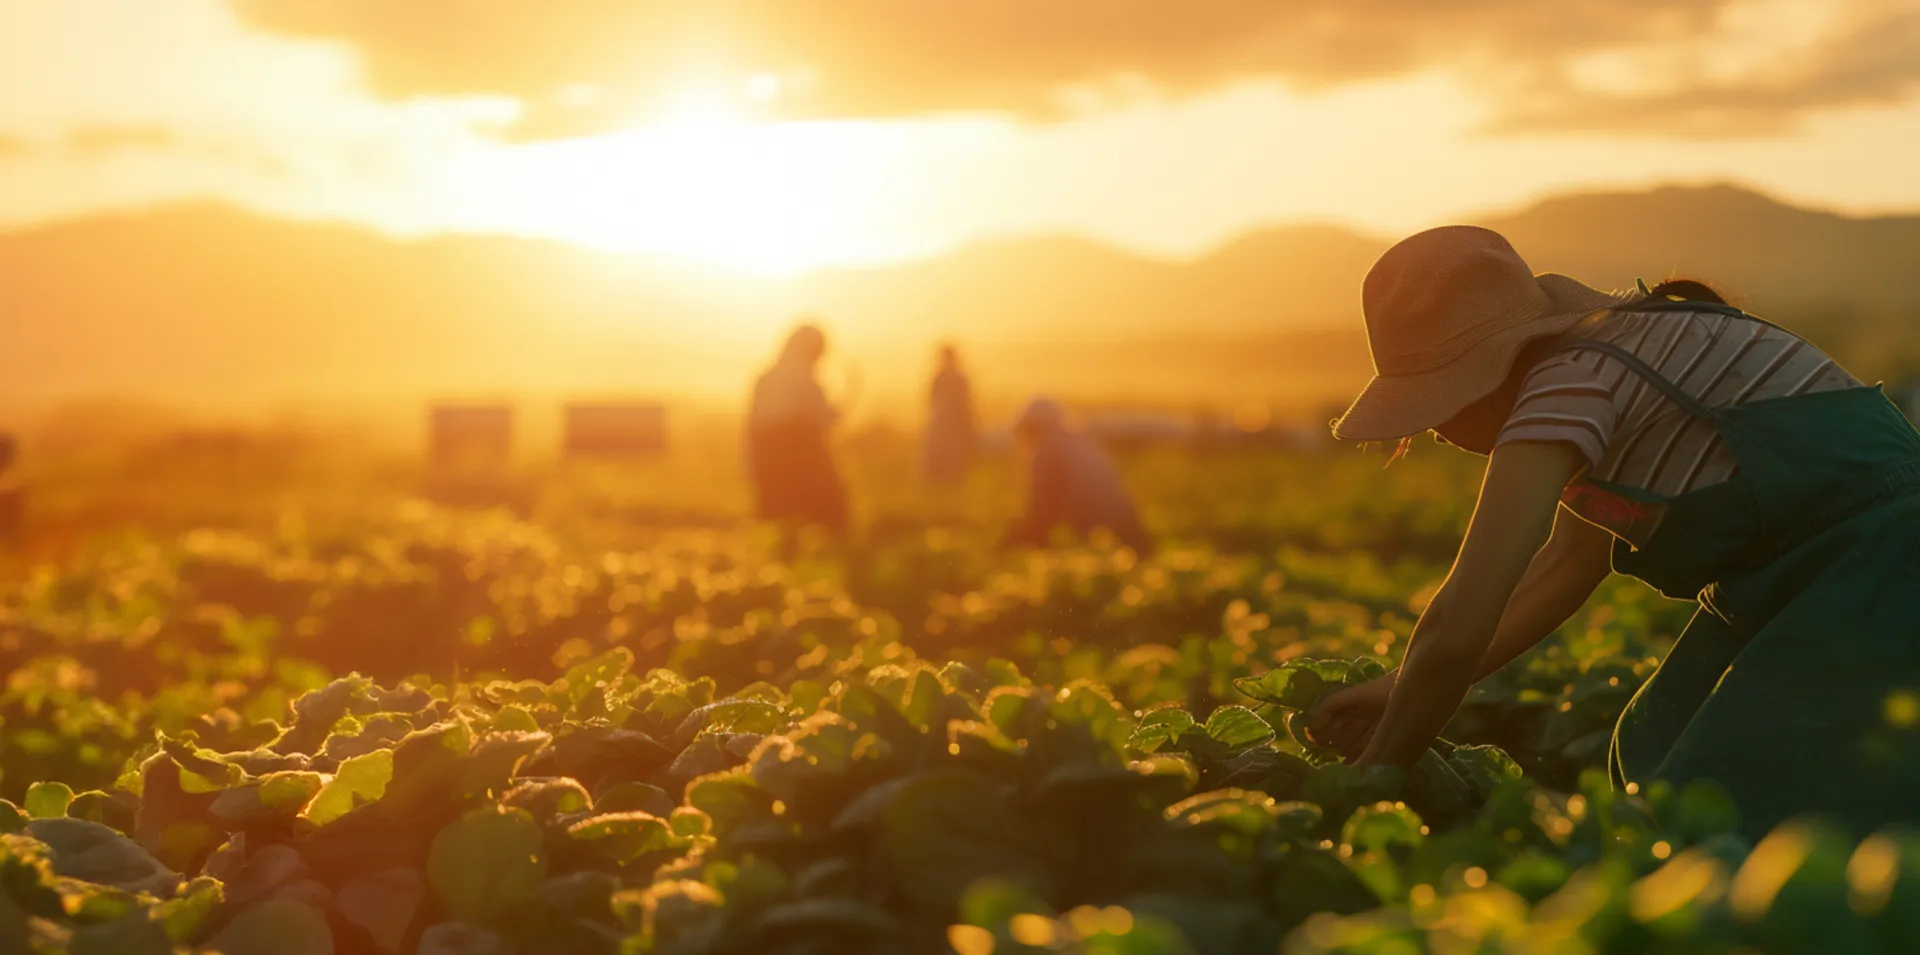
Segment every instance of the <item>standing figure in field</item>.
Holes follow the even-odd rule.
[[[1030,453],[1027,508],[1025,514],[1008,529],[1000,546],[1045,546],[1056,527],[1064,526],[1081,535],[1103,527],[1142,557],[1153,552],[1153,541],[1144,528],[1112,462],[1091,438],[1068,427],[1062,407],[1052,400],[1043,398],[1030,401],[1013,425],[1016,438]]]
[[[756,497],[757,514],[763,519],[799,525],[817,525],[837,534],[845,530],[847,519],[847,495],[829,448],[830,432],[838,417],[817,379],[817,367],[827,350],[826,336],[818,327],[806,323],[791,333],[775,363],[756,380],[751,397],[746,436],[747,462]]]
[[[0,433],[0,550],[15,547],[21,543],[24,533],[25,491],[24,485],[14,471],[17,443],[11,434]]]
[[[931,484],[949,486],[962,484],[971,464],[978,438],[977,426],[971,385],[959,362],[956,349],[950,344],[940,347],[937,370],[930,389],[928,418],[923,447],[923,465],[926,478]]]
[[[1308,729],[1362,764],[1411,765],[1449,721],[1470,687],[1549,635],[1614,571],[1635,576],[1671,598],[1698,599],[1699,611],[1618,721],[1608,763],[1617,786],[1714,780],[1733,794],[1750,838],[1800,813],[1822,813],[1860,832],[1920,818],[1920,750],[1906,725],[1920,690],[1920,434],[1890,402],[1804,339],[1731,306],[1699,282],[1673,282],[1627,294],[1603,293],[1560,274],[1534,275],[1504,238],[1486,229],[1456,226],[1419,233],[1387,251],[1364,280],[1363,307],[1377,375],[1334,428],[1342,439],[1396,442],[1425,431],[1488,458],[1479,500],[1452,570],[1419,620],[1399,671],[1331,696]]]

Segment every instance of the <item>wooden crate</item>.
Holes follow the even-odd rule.
[[[429,423],[429,460],[436,470],[469,472],[503,470],[511,459],[512,445],[513,409],[506,405],[437,405],[431,409]]]

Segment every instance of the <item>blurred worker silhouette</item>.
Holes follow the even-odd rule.
[[[0,550],[16,548],[22,543],[24,532],[25,488],[14,467],[18,443],[12,435],[0,432]]]
[[[924,438],[922,462],[926,481],[939,486],[955,486],[964,481],[977,445],[978,434],[972,388],[953,345],[947,344],[939,348],[937,369],[930,388],[928,418]]]
[[[1001,547],[1044,546],[1055,528],[1065,526],[1081,536],[1102,527],[1143,557],[1154,548],[1113,463],[1091,438],[1069,427],[1062,407],[1048,398],[1031,400],[1015,421],[1014,435],[1030,453],[1027,512],[1006,531]]]
[[[817,366],[828,350],[826,335],[814,324],[802,324],[790,334],[776,362],[755,381],[750,404],[746,440],[748,471],[755,490],[757,511],[760,518],[797,525],[816,525],[839,535],[848,523],[846,493],[829,448],[829,434],[839,415],[827,398],[817,378]]]

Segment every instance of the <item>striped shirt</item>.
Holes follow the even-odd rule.
[[[1556,353],[1535,367],[1523,381],[1514,409],[1496,441],[1557,441],[1571,444],[1585,456],[1591,468],[1572,483],[1562,501],[1578,514],[1638,545],[1647,542],[1665,509],[1636,508],[1590,483],[1593,478],[1669,498],[1727,480],[1736,472],[1736,461],[1710,421],[1696,417],[1616,358],[1594,349]],[[1710,409],[1721,409],[1754,401],[1859,386],[1859,382],[1819,349],[1793,334],[1757,321],[1714,312],[1618,312],[1610,314],[1588,338],[1612,343],[1634,354]]]

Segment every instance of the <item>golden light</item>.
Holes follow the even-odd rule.
[[[783,81],[777,74],[763,73],[748,77],[743,83],[743,89],[750,100],[762,103],[770,101],[778,97],[782,91]]]
[[[762,122],[745,113],[738,97],[689,94],[666,103],[631,132],[526,145],[469,158],[455,170],[459,193],[477,218],[512,224],[513,230],[607,250],[661,253],[764,274],[786,274],[828,263],[869,238],[872,199],[888,185],[866,158],[889,139],[881,124],[862,122]],[[762,102],[785,94],[788,81],[771,73],[746,78],[739,92]]]

